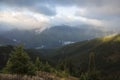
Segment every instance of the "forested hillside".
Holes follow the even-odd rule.
[[[120,39],[120,35],[114,34],[113,35],[107,36],[100,38],[93,39],[75,43],[59,48],[53,49],[25,49],[25,51],[29,54],[32,61],[34,62],[36,58],[36,57],[40,57],[44,65],[41,67],[45,67],[45,70],[44,68],[40,68],[40,70],[45,71],[51,72],[51,71],[56,74],[56,71],[59,76],[71,75],[79,78],[81,76],[88,77],[88,73],[89,74],[93,76],[97,79],[95,75],[99,76],[99,80],[112,80],[114,79],[119,80],[120,78],[119,73],[120,75]],[[12,45],[11,47],[10,45],[8,46],[1,46],[0,49],[0,65],[1,71],[5,66],[7,61],[10,56],[9,56],[14,49]],[[48,63],[46,64],[46,61],[49,62],[49,63],[51,67],[50,67],[46,69],[46,65],[48,66]],[[94,71],[95,69],[95,72],[88,72],[90,71]],[[90,76],[89,77],[90,79]]]
[[[119,76],[120,72],[120,62],[119,64],[120,60],[120,35],[117,35],[113,34],[115,35],[106,36],[104,37],[91,40],[87,40],[82,42],[80,42],[73,44],[62,47],[58,49],[54,52],[53,53],[52,55],[49,55],[51,61],[56,64],[60,63],[62,64],[63,62],[67,64],[67,65],[71,65],[72,63],[72,68],[74,73],[77,75],[79,75],[78,73],[86,72],[88,70],[89,58],[90,53],[94,53],[95,55],[95,61],[96,69],[100,71],[103,76],[103,74],[105,75],[111,78],[112,79],[111,80],[113,79],[112,76]],[[70,66],[67,67],[70,68]],[[111,77],[110,76],[111,74]]]

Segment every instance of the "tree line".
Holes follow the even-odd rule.
[[[57,66],[53,68],[47,61],[43,63],[40,59],[39,57],[35,57],[37,58],[33,61],[32,62],[29,56],[25,51],[23,46],[22,45],[18,45],[18,47],[17,45],[11,53],[5,67],[3,68],[2,72],[5,73],[13,74],[24,75],[36,75],[37,73],[37,71],[41,71],[50,72],[56,73],[57,75],[61,77],[68,76],[71,74],[72,75],[74,75],[74,66],[72,62],[73,61],[68,61],[67,58],[61,62]],[[94,53],[90,53],[89,58],[88,70],[87,71],[80,74],[80,80],[102,80],[101,77],[100,71],[97,70],[95,64],[95,55]]]

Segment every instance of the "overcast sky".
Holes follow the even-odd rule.
[[[111,30],[115,29],[116,30],[120,29],[119,24],[120,26],[120,0],[0,0],[0,25],[1,29],[13,28],[26,29],[31,29],[38,28],[45,29],[46,27],[50,27],[52,26],[66,24],[64,25],[74,26],[78,26],[86,24],[88,25],[92,25],[99,29],[100,28],[107,29],[111,29]]]

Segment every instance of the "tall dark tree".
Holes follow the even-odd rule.
[[[5,68],[4,69],[5,72],[17,74],[26,74],[31,75],[35,74],[36,69],[32,62],[30,61],[30,57],[28,55],[24,50],[22,45],[20,45],[16,47],[15,46],[14,51],[13,50],[9,58]]]
[[[86,73],[82,74],[81,73],[80,80],[100,80],[100,77],[98,76],[100,76],[98,71],[96,70],[95,63],[95,54],[94,53],[90,53],[89,57],[89,61],[88,70]]]
[[[86,73],[87,75],[88,80],[99,80],[99,73],[96,69],[95,64],[95,54],[94,53],[90,53],[89,57],[89,61],[88,72]]]
[[[73,60],[68,61],[67,64],[68,71],[72,76],[74,72],[74,65],[72,61]]]
[[[95,54],[94,53],[90,53],[89,57],[89,61],[88,72],[90,73],[95,71]]]

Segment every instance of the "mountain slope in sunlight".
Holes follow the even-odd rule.
[[[74,65],[77,68],[75,69],[80,68],[81,71],[79,72],[85,71],[87,70],[89,61],[89,54],[92,52],[96,53],[95,54],[95,62],[96,62],[95,64],[97,69],[101,71],[101,72],[105,74],[109,74],[114,75],[114,74],[118,75],[120,72],[120,62],[119,64],[120,60],[120,34],[113,34],[115,35],[105,36],[107,37],[97,38],[92,40],[88,40],[76,43],[66,46],[62,47],[58,49],[54,52],[53,53],[52,55],[49,55],[53,63],[57,63],[57,62],[61,61],[61,62],[67,59],[67,61],[71,61]]]

